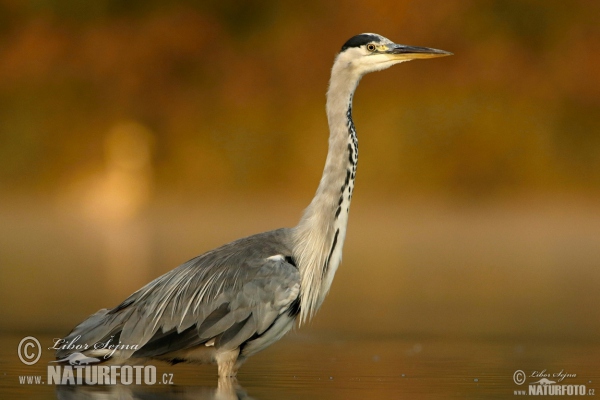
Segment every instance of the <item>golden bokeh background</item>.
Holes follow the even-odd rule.
[[[360,142],[360,160],[344,258],[329,298],[309,329],[360,334],[401,334],[563,337],[594,340],[600,327],[600,89],[600,3],[593,1],[422,0],[301,2],[210,0],[199,1],[37,0],[0,0],[0,330],[64,332],[99,308],[112,307],[148,281],[196,255],[228,241],[257,232],[295,224],[317,186],[327,152],[325,93],[333,58],[346,39],[360,32],[376,32],[400,43],[440,48],[455,53],[453,57],[408,63],[364,78],[355,96],[354,115]]]

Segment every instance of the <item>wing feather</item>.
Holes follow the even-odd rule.
[[[133,294],[120,305],[111,310],[102,310],[90,317],[75,328],[65,340],[81,335],[80,343],[92,344],[105,341],[113,334],[124,345],[139,347],[118,351],[118,357],[154,357],[200,345],[214,338],[215,347],[236,348],[249,339],[263,334],[281,314],[293,306],[299,295],[300,276],[297,267],[286,261],[284,256],[292,254],[287,242],[288,230],[282,229],[241,239],[195,258],[151,282]],[[70,352],[58,350],[57,357],[66,357]],[[271,257],[279,253],[283,257]]]

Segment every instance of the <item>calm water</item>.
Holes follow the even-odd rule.
[[[158,381],[165,374],[172,377],[173,385],[159,384],[152,386],[64,386],[19,384],[19,375],[41,375],[45,381],[47,366],[53,354],[45,349],[41,358],[34,366],[27,366],[20,362],[17,355],[18,343],[24,335],[1,335],[0,362],[0,398],[5,399],[81,399],[219,399],[242,398],[265,399],[356,399],[507,398],[515,398],[515,390],[528,390],[528,384],[541,379],[528,376],[526,384],[519,386],[512,381],[514,372],[521,369],[529,376],[535,371],[549,373],[549,380],[559,380],[552,375],[559,372],[577,375],[564,379],[560,384],[583,385],[600,395],[600,345],[596,343],[577,343],[570,341],[541,341],[533,339],[469,339],[463,338],[383,337],[340,338],[299,332],[291,334],[275,345],[253,357],[243,366],[237,382],[222,382],[218,387],[215,367],[207,366],[171,365],[156,363]],[[53,335],[36,335],[44,349],[50,346]]]

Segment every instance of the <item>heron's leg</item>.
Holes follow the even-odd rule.
[[[236,377],[220,376],[218,379],[217,393],[224,395],[228,395],[235,394],[235,390],[239,387]]]
[[[219,377],[232,377],[236,376],[239,365],[236,364],[239,353],[239,348],[236,349],[220,352],[215,356],[218,367],[218,373]]]

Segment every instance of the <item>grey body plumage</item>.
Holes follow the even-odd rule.
[[[358,142],[352,118],[352,97],[360,78],[365,74],[411,59],[438,57],[452,54],[440,50],[397,45],[378,34],[361,34],[348,40],[336,58],[332,71],[326,108],[330,130],[329,149],[322,178],[315,196],[296,227],[280,229],[243,238],[196,257],[156,279],[134,293],[121,304],[111,310],[103,309],[82,322],[63,341],[89,345],[84,354],[93,357],[110,357],[110,362],[127,363],[150,358],[176,362],[218,363],[219,376],[234,376],[242,362],[249,356],[275,342],[291,329],[298,318],[303,323],[318,310],[328,292],[341,258],[358,159]],[[96,343],[109,342],[120,346],[116,352],[94,347]],[[68,356],[75,350],[58,349],[55,356],[60,359]]]

